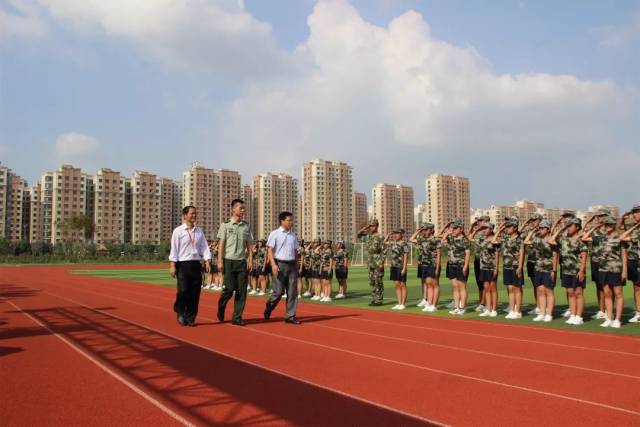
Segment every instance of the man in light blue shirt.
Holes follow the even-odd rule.
[[[297,304],[297,285],[298,267],[297,253],[298,243],[296,234],[292,231],[293,221],[293,215],[289,212],[280,212],[279,217],[280,227],[272,232],[269,236],[267,243],[269,261],[272,267],[272,272],[274,279],[274,291],[266,304],[264,315],[265,320],[269,320],[272,312],[275,308],[286,291],[287,298],[285,322],[292,324],[300,324],[301,322],[295,317]]]

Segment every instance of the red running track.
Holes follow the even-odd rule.
[[[171,288],[117,280],[71,275],[65,267],[0,268],[0,338],[0,371],[2,378],[0,416],[4,425],[136,424],[173,425],[413,425],[436,424],[461,425],[569,425],[640,425],[640,341],[636,338],[366,310],[314,304],[298,304],[302,326],[284,325],[281,306],[270,323],[261,320],[264,298],[249,298],[244,316],[251,324],[243,329],[213,319],[218,295],[206,292],[202,296],[197,329],[177,326],[172,308],[175,291]]]

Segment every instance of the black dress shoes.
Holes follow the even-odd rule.
[[[264,318],[265,320],[269,320],[271,315],[271,311],[269,307],[266,307],[264,313]]]
[[[222,311],[218,310],[217,314],[217,318],[220,322],[224,322],[224,311]]]
[[[384,304],[381,302],[371,302],[367,305],[370,306],[381,306]]]
[[[286,319],[285,318],[285,323],[295,324],[298,325],[302,322],[295,317],[291,317]]]
[[[239,320],[235,321],[232,321],[232,324],[238,326],[246,326],[247,324],[247,322],[241,319]]]

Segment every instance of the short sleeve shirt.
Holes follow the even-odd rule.
[[[420,237],[417,239],[418,249],[418,262],[425,266],[435,266],[437,258],[437,250],[441,248],[441,241],[437,238],[433,236],[429,237]]]
[[[520,252],[523,247],[523,241],[521,237],[517,234],[513,237],[507,235],[503,237],[502,242],[503,268],[507,270],[514,270],[518,268],[519,264],[519,260]]]
[[[536,236],[533,241],[533,246],[535,251],[537,255],[536,266],[535,265],[536,271],[551,272],[553,268],[553,246],[545,239],[541,237]]]
[[[389,246],[389,250],[391,258],[391,267],[401,268],[403,267],[404,255],[408,253],[408,245],[403,241],[392,241]]]
[[[466,250],[470,249],[470,242],[465,236],[461,235],[455,237],[452,235],[447,236],[448,256],[448,263],[451,265],[460,265],[464,264],[466,254]]]
[[[602,255],[600,261],[599,270],[603,272],[618,273],[622,273],[622,243],[620,239],[620,236],[616,231],[611,234],[604,234],[602,242]]]
[[[220,225],[217,237],[226,243],[224,245],[225,249],[224,258],[232,260],[245,260],[247,257],[246,247],[247,243],[251,243],[253,239],[248,223],[242,220],[235,223],[229,220]]]
[[[558,248],[560,255],[561,270],[563,275],[577,275],[580,269],[581,263],[581,254],[588,251],[587,245],[578,236],[572,237],[565,236],[558,238]]]

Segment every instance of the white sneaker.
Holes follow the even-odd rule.
[[[552,315],[548,314],[546,316],[545,314],[543,321],[546,322],[551,322],[553,319]]]
[[[312,295],[309,291],[305,291],[307,292],[304,292],[303,297],[310,297]]]
[[[256,295],[260,296],[264,296],[265,294],[265,292],[263,291],[261,291]]]
[[[570,309],[566,309],[564,313],[563,311],[562,317],[567,318],[571,316],[571,312]]]
[[[627,322],[631,323],[640,323],[640,312],[636,311],[635,315]]]
[[[615,320],[611,323],[610,327],[613,328],[619,329],[621,326],[621,322],[619,320]]]
[[[465,314],[466,310],[467,309],[461,308],[459,308],[458,311],[459,312],[456,314],[461,316]]]
[[[287,299],[285,298],[287,298],[287,294],[285,293],[283,294],[283,298]]]
[[[597,320],[603,319],[607,319],[607,317],[606,313],[602,311],[598,311],[595,315],[592,316],[592,319]]]
[[[574,322],[571,324],[576,325],[580,325],[584,324],[583,318],[579,316],[575,315],[577,316],[574,316]]]
[[[452,299],[452,301],[449,301],[451,302],[447,304],[446,308],[450,308],[451,309],[455,308],[455,303]]]
[[[397,306],[397,310],[405,310],[406,306],[404,304],[400,304]]]
[[[518,313],[511,311],[513,312],[509,312],[505,317],[505,319],[516,319],[516,314]]]
[[[252,289],[248,294],[250,295],[254,295],[258,292],[257,291]]]
[[[539,315],[540,313],[540,311],[538,307],[535,307],[535,308],[531,310],[528,312],[526,313],[529,315]]]
[[[426,306],[425,304],[421,311],[424,312],[430,312],[430,308],[432,307],[431,305],[427,303]]]
[[[311,300],[316,301],[320,300],[322,298],[318,295],[316,295],[312,297]]]
[[[611,326],[613,322],[607,318],[600,326],[606,328]]]
[[[514,319],[521,319],[522,317],[522,313],[520,312],[515,312],[515,316]]]
[[[417,305],[417,307],[425,307],[427,305],[427,301],[424,299],[422,299]]]
[[[574,315],[570,315],[568,319],[565,322],[566,324],[573,325],[576,318],[576,316]]]
[[[539,322],[544,320],[545,319],[545,315],[541,314],[539,314],[532,320],[535,322]]]
[[[496,310],[492,310],[491,312],[490,310],[489,317],[497,317],[498,315],[497,311]]]
[[[338,293],[340,294],[338,294],[333,298],[336,299],[341,299],[345,298],[344,294]]]
[[[399,306],[399,304],[394,305],[392,308],[391,306],[391,310],[397,310]]]
[[[477,307],[476,305],[475,311],[478,312],[482,312],[486,310],[484,305],[480,304]]]
[[[324,300],[324,302],[330,302],[332,301],[331,297],[325,297]]]
[[[458,315],[460,310],[456,308],[454,309],[450,311],[449,310],[449,314],[456,315]]]
[[[490,315],[490,311],[487,309],[486,309],[478,315],[480,316],[478,317],[486,317]]]

